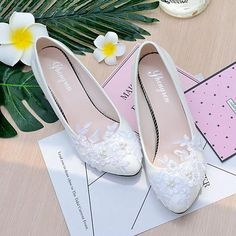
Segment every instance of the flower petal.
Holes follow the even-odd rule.
[[[33,37],[33,41],[35,42],[39,37],[44,36],[48,36],[48,34],[46,26],[42,24],[37,23],[33,24],[26,29],[28,30],[32,33]]]
[[[14,12],[11,16],[9,22],[9,23],[11,30],[14,30],[20,28],[25,28],[35,23],[35,21],[34,16],[30,13]]]
[[[94,41],[94,44],[97,48],[102,49],[105,41],[105,37],[103,35],[99,35]]]
[[[22,58],[21,56],[21,61],[26,65],[31,66],[31,61],[33,50],[33,46],[32,46],[28,48],[23,52]]]
[[[10,29],[9,24],[5,23],[0,23],[0,44],[7,44],[11,43],[10,40]]]
[[[117,47],[116,56],[120,56],[124,55],[124,54],[126,50],[126,46],[124,44],[120,43],[118,43]]]
[[[102,50],[98,49],[95,49],[93,53],[94,56],[97,61],[100,62],[105,59],[105,55],[103,54]]]
[[[116,65],[117,61],[115,56],[113,56],[105,58],[105,63],[108,65]]]
[[[106,42],[110,41],[108,42],[113,42],[115,44],[119,43],[118,42],[118,35],[114,32],[107,32],[105,36],[105,40]]]
[[[20,59],[22,57],[23,51],[17,49],[11,44],[7,45],[0,45],[0,61],[10,66],[14,66]]]

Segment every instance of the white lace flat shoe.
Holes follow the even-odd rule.
[[[32,69],[35,76],[44,93],[61,122],[73,142],[74,146],[78,152],[80,159],[96,169],[114,174],[127,176],[137,174],[141,167],[142,154],[140,145],[137,137],[123,117],[119,113],[95,79],[70,50],[63,44],[49,37],[40,37],[37,41],[34,47],[34,55],[32,61]]]
[[[144,155],[146,173],[150,183],[157,196],[166,207],[172,211],[177,213],[181,213],[187,210],[193,203],[202,187],[206,169],[206,165],[200,147],[200,140],[188,108],[180,85],[178,80],[178,76],[175,65],[169,55],[159,46],[151,42],[146,42],[139,49],[135,66],[135,74],[133,80],[133,84],[135,103],[135,107],[141,143]]]

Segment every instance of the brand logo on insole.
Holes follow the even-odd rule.
[[[67,91],[70,92],[72,89],[64,74],[64,66],[61,62],[55,61],[48,67],[52,70],[57,74],[57,80],[56,82],[58,83],[62,83]]]
[[[169,98],[168,96],[165,88],[162,81],[164,78],[163,74],[158,70],[156,70],[152,72],[148,72],[148,75],[149,77],[154,79],[157,86],[157,87],[156,91],[162,95],[164,102],[169,103]]]
[[[235,114],[236,112],[236,103],[231,97],[228,101],[227,99],[227,103],[231,109],[232,109]]]

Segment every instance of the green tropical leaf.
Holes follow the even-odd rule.
[[[31,71],[27,72],[23,72],[20,65],[15,66],[15,68],[10,67],[6,66],[1,63],[0,66],[0,106],[4,106],[14,120],[19,129],[26,132],[33,131],[37,130],[42,128],[43,126],[31,113],[23,102],[24,101],[33,109],[38,116],[46,122],[50,123],[55,122],[57,118],[50,106],[39,86],[36,81]],[[16,132],[6,119],[4,117],[2,113],[0,113],[0,137],[11,137],[16,135]]]
[[[1,112],[1,109],[0,112],[0,137],[7,138],[13,137],[17,135],[17,133],[13,127],[11,125],[6,119]]]
[[[109,31],[113,31],[117,33],[120,39],[131,41],[143,38],[150,33],[138,26],[135,22],[150,23],[157,22],[157,19],[143,15],[143,11],[156,9],[159,5],[159,1],[153,0],[79,0],[17,0],[0,0],[0,22],[8,22],[10,17],[14,11],[21,12],[31,12],[35,17],[37,22],[46,25],[50,36],[60,41],[66,45],[77,54],[91,53],[94,49],[93,42],[98,35],[107,33]],[[10,114],[19,129],[28,132],[37,130],[44,127],[39,121],[27,108],[25,101],[29,105],[40,118],[49,123],[57,121],[57,119],[49,104],[45,98],[34,77],[32,72],[22,72],[22,66],[18,65],[12,68],[0,63],[0,106],[4,106]],[[11,137],[16,136],[17,132],[0,111],[0,137]]]
[[[76,53],[81,54],[85,52],[93,52],[93,42],[98,35],[110,31],[116,32],[119,36],[119,38],[130,41],[134,41],[137,39],[143,39],[145,35],[149,35],[149,33],[140,27],[130,21],[149,23],[152,23],[158,21],[157,19],[148,17],[142,14],[143,11],[156,9],[159,5],[159,1],[154,0],[150,2],[149,0],[68,0],[46,0],[42,1],[30,0],[20,0],[16,1],[8,0],[2,0],[0,4],[0,22],[8,22],[9,18],[14,11],[27,12],[31,12],[35,17],[37,22],[44,24],[47,26],[50,36],[61,41],[69,47]]]

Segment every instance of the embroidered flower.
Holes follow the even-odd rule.
[[[124,55],[126,48],[123,44],[118,42],[118,36],[116,33],[112,32],[108,32],[105,36],[100,35],[95,39],[94,44],[97,48],[94,51],[94,56],[98,62],[105,60],[105,63],[109,65],[115,65],[117,62],[116,57],[118,57]]]
[[[9,24],[5,23],[0,23],[0,61],[8,65],[13,66],[20,60],[25,64],[31,66],[31,60],[33,45],[36,40],[39,36],[48,36],[46,26],[35,22],[34,16],[30,13],[14,12],[10,18]]]
[[[88,137],[83,134],[78,133],[74,136],[72,135],[71,137],[79,154],[81,160],[100,171],[114,170],[121,175],[125,175],[131,171],[137,171],[141,166],[142,158],[142,154],[141,149],[137,135],[133,132],[129,126],[122,124],[122,129],[120,124],[118,128],[109,138],[97,143],[91,143]]]

